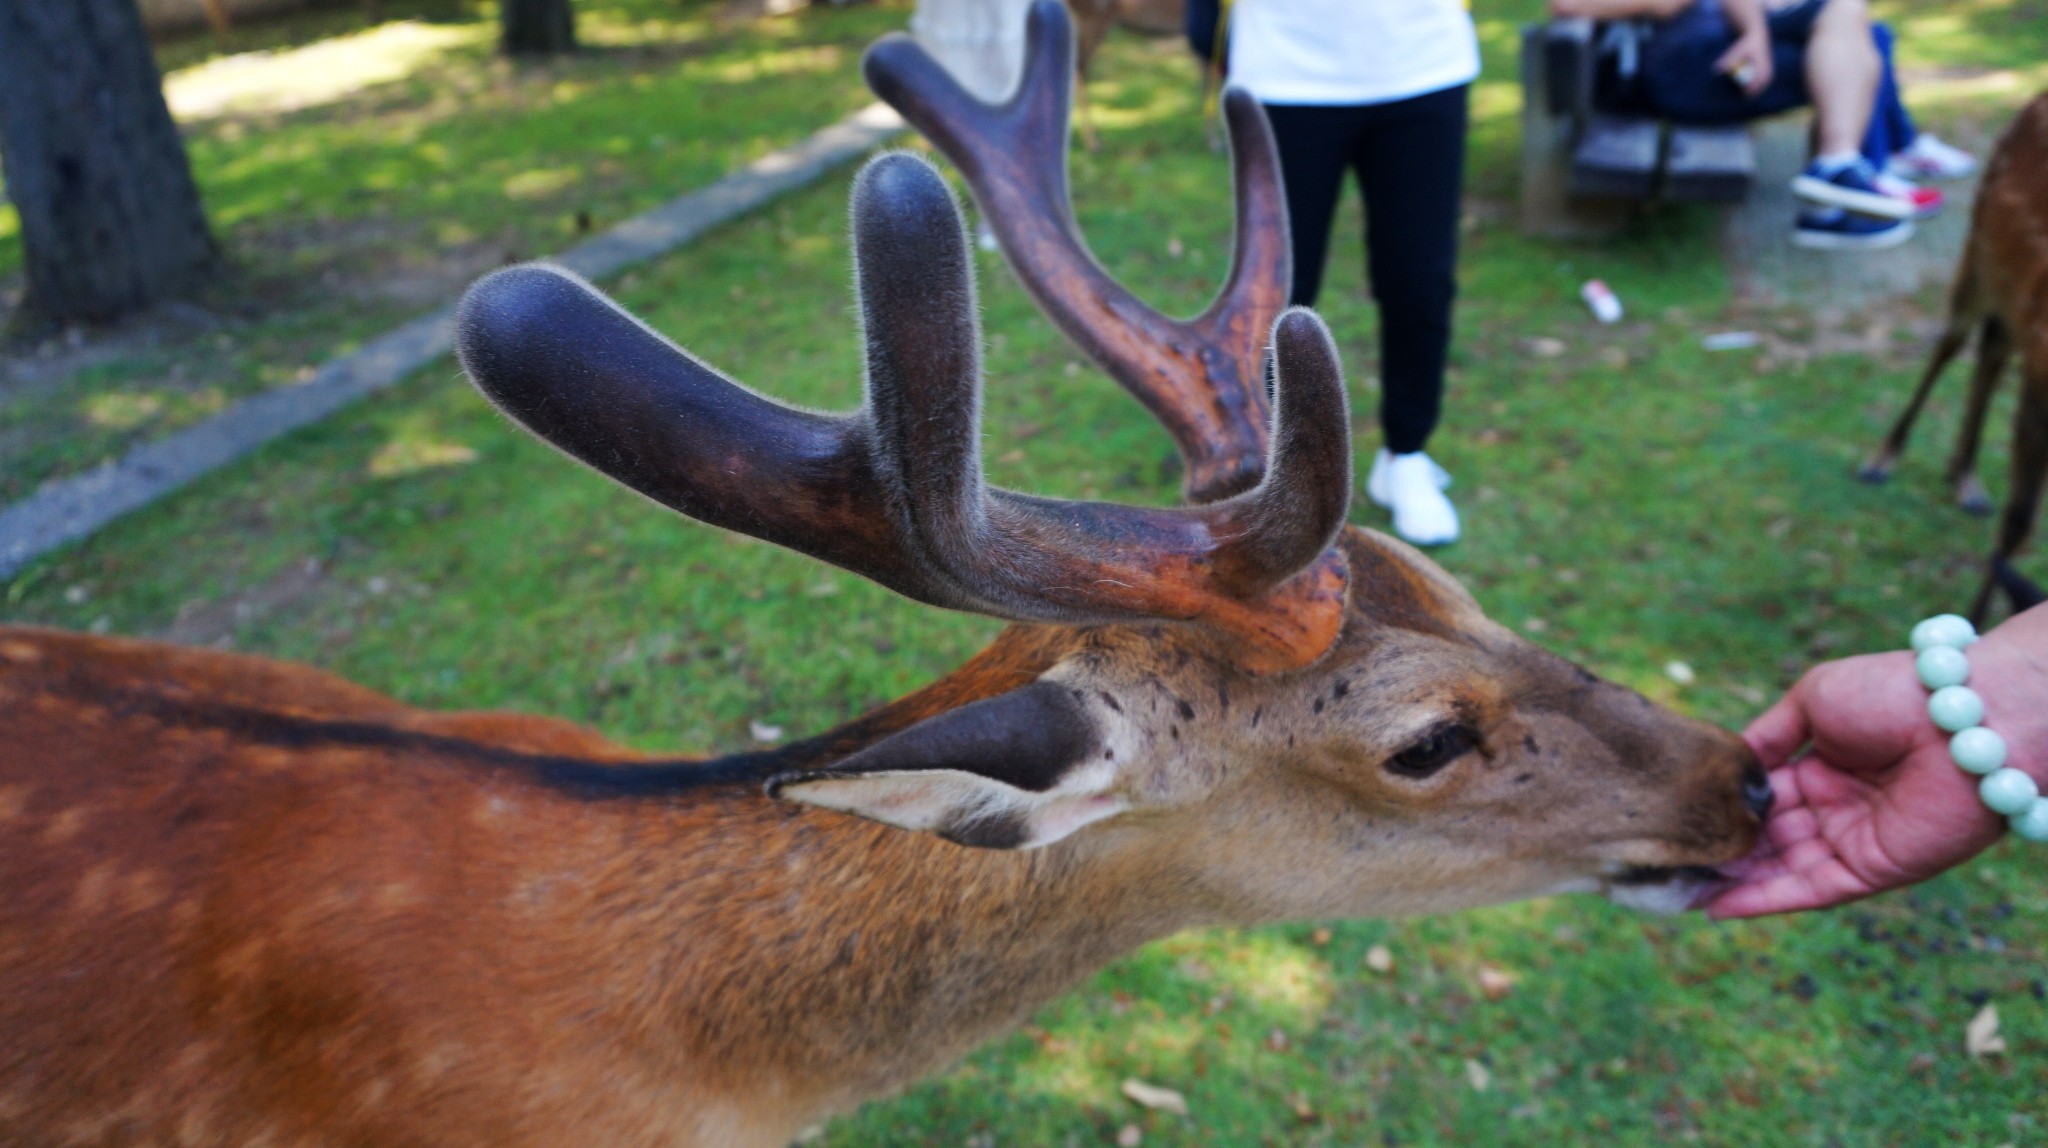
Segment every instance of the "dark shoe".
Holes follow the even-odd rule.
[[[1795,224],[1793,243],[1799,247],[1828,250],[1874,250],[1895,246],[1906,241],[1914,232],[1913,224],[1907,220],[1878,219],[1837,208],[1803,211]]]
[[[1817,205],[1838,208],[1865,215],[1896,220],[1909,219],[1915,211],[1914,205],[1887,194],[1876,185],[1876,173],[1867,161],[1860,160],[1829,174],[1824,174],[1813,163],[1791,182],[1795,196]]]

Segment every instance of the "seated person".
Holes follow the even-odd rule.
[[[1939,208],[1940,195],[1886,172],[1898,147],[1898,166],[1924,174],[1967,174],[1971,158],[1916,130],[1898,101],[1896,84],[1889,75],[1888,30],[1880,41],[1869,20],[1865,0],[1551,0],[1554,15],[1605,20],[1647,18],[1657,22],[1641,54],[1641,96],[1654,112],[1680,122],[1729,124],[1809,105],[1815,108],[1816,156],[1793,182],[1793,191],[1809,205],[1796,219],[1794,243],[1812,248],[1873,248],[1901,243],[1912,234],[1911,217]]]
[[[1881,172],[1878,187],[1901,195],[1900,181],[1962,178],[1974,173],[1978,164],[1973,156],[1919,129],[1904,106],[1898,84],[1893,56],[1895,37],[1888,25],[1881,22],[1872,24],[1873,37],[1883,63],[1871,123],[1864,140],[1863,155]],[[1919,188],[1921,194],[1935,189]]]

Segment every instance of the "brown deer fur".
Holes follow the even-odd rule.
[[[1155,730],[1137,809],[1040,851],[981,850],[763,796],[757,784],[622,797],[546,779],[548,762],[650,763],[586,730],[541,718],[420,712],[315,670],[252,657],[24,628],[0,632],[0,823],[16,846],[0,855],[0,1143],[778,1145],[808,1122],[936,1070],[1132,946],[1187,927],[1308,917],[1433,912],[1621,881],[1629,867],[1725,863],[1748,850],[1757,823],[1738,795],[1748,758],[1735,740],[1582,673],[1487,621],[1453,583],[1401,543],[1354,529],[1343,538],[1357,586],[1340,648],[1304,675],[1247,677],[1155,629],[1015,627],[956,674],[789,756],[834,758],[933,714],[1061,668]],[[1412,784],[1379,768],[1435,712],[1462,711],[1484,737],[1468,768]]]
[[[1951,291],[1947,325],[1912,396],[1883,442],[1858,472],[1868,482],[1887,480],[1936,381],[1973,335],[1977,337],[1977,357],[1963,422],[1945,476],[1959,504],[1975,513],[1989,513],[1993,506],[1976,474],[1976,460],[1990,403],[2010,358],[2018,352],[2022,388],[2015,423],[2008,494],[1986,578],[1972,608],[1973,617],[1983,622],[1994,590],[2003,581],[2020,599],[2024,582],[2011,573],[2007,564],[2025,543],[2034,526],[2048,472],[2048,94],[2042,94],[2020,110],[1987,162],[1977,193],[1970,230]]]
[[[1754,842],[1770,789],[1740,740],[1596,678],[1488,621],[1457,583],[1412,548],[1342,523],[1351,451],[1334,346],[1312,314],[1263,312],[1272,282],[1225,308],[1225,334],[1256,315],[1272,333],[1275,403],[1269,427],[1259,361],[1234,361],[1223,336],[1194,347],[1215,364],[1209,375],[1173,375],[1189,348],[1158,356],[1148,401],[1240,414],[1200,448],[1221,488],[1185,513],[1030,499],[980,485],[972,291],[958,211],[930,166],[899,154],[874,161],[855,182],[855,241],[870,368],[868,402],[847,417],[794,411],[727,381],[557,272],[512,268],[475,286],[461,314],[464,366],[506,412],[650,498],[846,564],[924,600],[1025,620],[952,675],[845,727],[783,749],[704,762],[652,759],[544,717],[425,713],[313,669],[244,655],[0,626],[0,1145],[729,1148],[784,1145],[804,1125],[935,1071],[1131,947],[1184,928],[1317,917],[1424,913],[1572,890],[1673,909]],[[1248,648],[1245,619],[1323,620],[1330,635],[1274,664]],[[1271,171],[1263,124],[1234,99],[1240,179]],[[1153,592],[1014,579],[998,559],[1065,581],[1121,563]],[[1043,2],[1032,13],[1040,75],[1067,32],[1062,9]],[[1102,358],[1113,374],[1147,368],[1126,346]],[[1110,322],[1071,308],[1056,322]],[[1066,213],[1063,195],[1024,209]]]

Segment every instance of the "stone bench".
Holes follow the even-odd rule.
[[[1603,25],[1581,18],[1524,26],[1521,63],[1524,104],[1522,227],[1527,233],[1562,236],[1596,234],[1613,230],[1646,201],[1733,202],[1745,198],[1756,179],[1756,153],[1747,126],[1699,126],[1667,123],[1639,109],[1613,106],[1603,100],[1598,82]]]

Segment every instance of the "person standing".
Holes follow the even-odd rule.
[[[1451,477],[1424,452],[1439,419],[1450,336],[1469,87],[1480,67],[1476,33],[1460,0],[1236,0],[1229,10],[1228,79],[1261,100],[1273,128],[1286,187],[1293,246],[1292,304],[1312,306],[1319,294],[1334,214],[1347,170],[1355,173],[1365,202],[1367,277],[1380,319],[1380,420],[1384,441],[1366,482],[1370,499],[1392,511],[1395,533],[1415,545],[1447,545],[1460,535],[1458,514],[1444,492]]]

